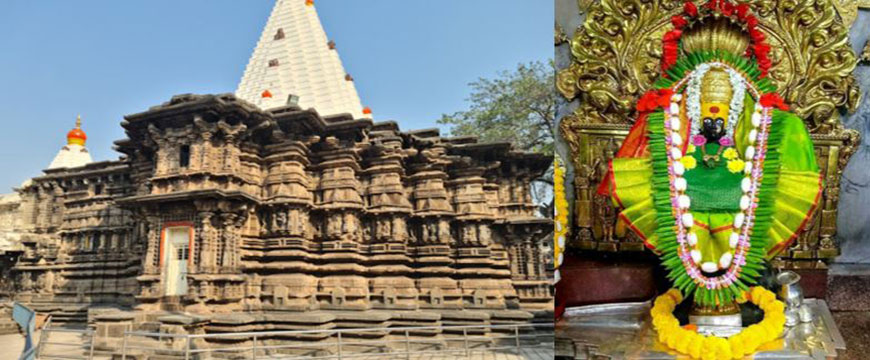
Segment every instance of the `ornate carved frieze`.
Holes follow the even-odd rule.
[[[469,308],[499,310],[511,307],[542,309],[539,299],[517,295],[528,290],[517,290],[514,280],[531,278],[512,274],[545,259],[537,253],[525,256],[523,266],[512,266],[505,231],[534,235],[553,228],[549,220],[533,217],[535,208],[528,193],[529,182],[545,170],[551,159],[513,151],[509,145],[477,146],[473,138],[458,142],[440,137],[437,131],[401,132],[395,122],[375,123],[342,115],[322,118],[314,111],[288,107],[265,112],[230,95],[206,96],[182,95],[142,113],[127,116],[122,125],[129,139],[116,142],[116,149],[126,157],[102,166],[113,169],[107,176],[95,177],[104,167],[78,169],[39,180],[22,192],[31,230],[45,238],[31,243],[32,253],[19,265],[25,284],[36,293],[58,296],[85,303],[100,296],[88,284],[105,277],[91,267],[113,271],[107,290],[141,311],[180,310],[193,312],[347,310],[388,309],[403,310]],[[48,276],[28,269],[42,257],[51,265],[65,268]],[[525,240],[527,245],[547,241],[537,236]],[[82,270],[65,270],[81,264]]]

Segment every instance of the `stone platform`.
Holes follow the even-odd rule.
[[[555,352],[557,357],[576,359],[669,359],[682,358],[659,343],[653,330],[649,313],[651,302],[637,302],[633,303],[618,303],[573,307],[566,310],[564,316],[557,322],[555,332]],[[828,359],[837,358],[838,352],[845,350],[846,346],[825,301],[818,299],[807,299],[815,314],[814,321],[787,328],[781,339],[761,346],[763,350],[757,353],[753,359],[786,359],[793,360]]]

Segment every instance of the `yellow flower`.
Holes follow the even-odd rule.
[[[742,291],[739,297],[736,298],[736,301],[740,304],[742,304],[748,301],[748,296],[749,296],[748,292],[744,291]]]
[[[659,342],[664,346],[696,359],[710,359],[714,360],[739,358],[760,351],[759,346],[763,344],[769,344],[782,334],[784,322],[784,304],[780,301],[775,299],[774,293],[761,287],[753,287],[749,292],[742,292],[740,298],[748,300],[761,307],[765,314],[764,318],[760,323],[749,326],[741,332],[727,339],[713,336],[706,337],[690,330],[679,326],[678,320],[673,316],[672,312],[677,303],[682,301],[679,290],[673,289],[657,298],[651,311],[653,323],[658,335]]]
[[[733,148],[728,148],[728,149],[724,151],[723,155],[726,159],[731,160],[736,159],[739,155],[735,149]]]
[[[732,356],[736,358],[737,357],[741,357],[744,352],[743,349],[742,338],[739,334],[729,338],[728,340],[731,350]]]
[[[704,343],[704,337],[699,335],[693,337],[689,345],[689,349],[688,353],[692,358],[697,359],[701,358],[701,353]]]
[[[696,148],[694,144],[689,144],[687,147],[686,154],[692,154],[695,152]]]
[[[697,163],[696,159],[694,157],[690,156],[687,156],[683,157],[679,160],[686,169],[693,169],[696,167]]]
[[[668,295],[677,303],[678,303],[682,302],[683,298],[682,299],[682,294],[679,290],[675,289],[671,289],[666,292],[667,296]]]
[[[684,354],[688,352],[689,345],[692,339],[691,334],[684,330],[673,348],[679,352]]]
[[[728,170],[732,173],[737,173],[743,171],[745,166],[745,162],[743,160],[737,159],[735,160],[729,160],[727,164],[727,166]]]

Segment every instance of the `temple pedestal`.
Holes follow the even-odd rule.
[[[727,337],[739,333],[742,329],[742,318],[738,304],[735,302],[720,308],[706,308],[698,306],[696,303],[692,303],[692,310],[689,315],[689,323],[697,325],[699,334],[708,335],[712,335],[722,337]]]
[[[698,333],[705,335],[712,335],[720,337],[727,337],[739,333],[742,329],[742,324],[741,313],[736,314],[718,315],[689,315],[689,322],[698,326]]]
[[[562,318],[556,323],[555,334],[556,339],[555,348],[555,356],[576,359],[669,359],[684,358],[658,342],[656,332],[652,326],[650,314],[651,302],[636,302],[632,303],[617,303],[571,307],[566,310]],[[776,341],[760,346],[764,350],[755,354],[754,359],[795,359],[808,360],[820,358],[830,359],[836,358],[839,351],[845,350],[845,343],[824,300],[816,299],[806,299],[805,303],[809,305],[816,315],[813,321],[785,329],[783,336]]]

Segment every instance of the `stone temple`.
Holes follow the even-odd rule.
[[[537,216],[528,185],[549,167],[551,157],[515,151],[509,143],[481,143],[472,137],[441,137],[438,130],[403,131],[392,121],[374,122],[360,104],[351,78],[344,73],[333,43],[327,40],[310,0],[278,0],[236,95],[180,95],[140,113],[127,115],[121,123],[127,138],[115,142],[115,149],[123,155],[117,160],[92,162],[85,147],[86,135],[79,125],[68,134],[68,143],[43,175],[26,181],[1,208],[6,243],[3,295],[52,315],[53,323],[95,323],[123,321],[134,329],[157,330],[173,325],[166,314],[194,315],[204,332],[474,324],[522,322],[552,315],[551,285],[546,272],[548,234],[552,232],[552,221]]]

